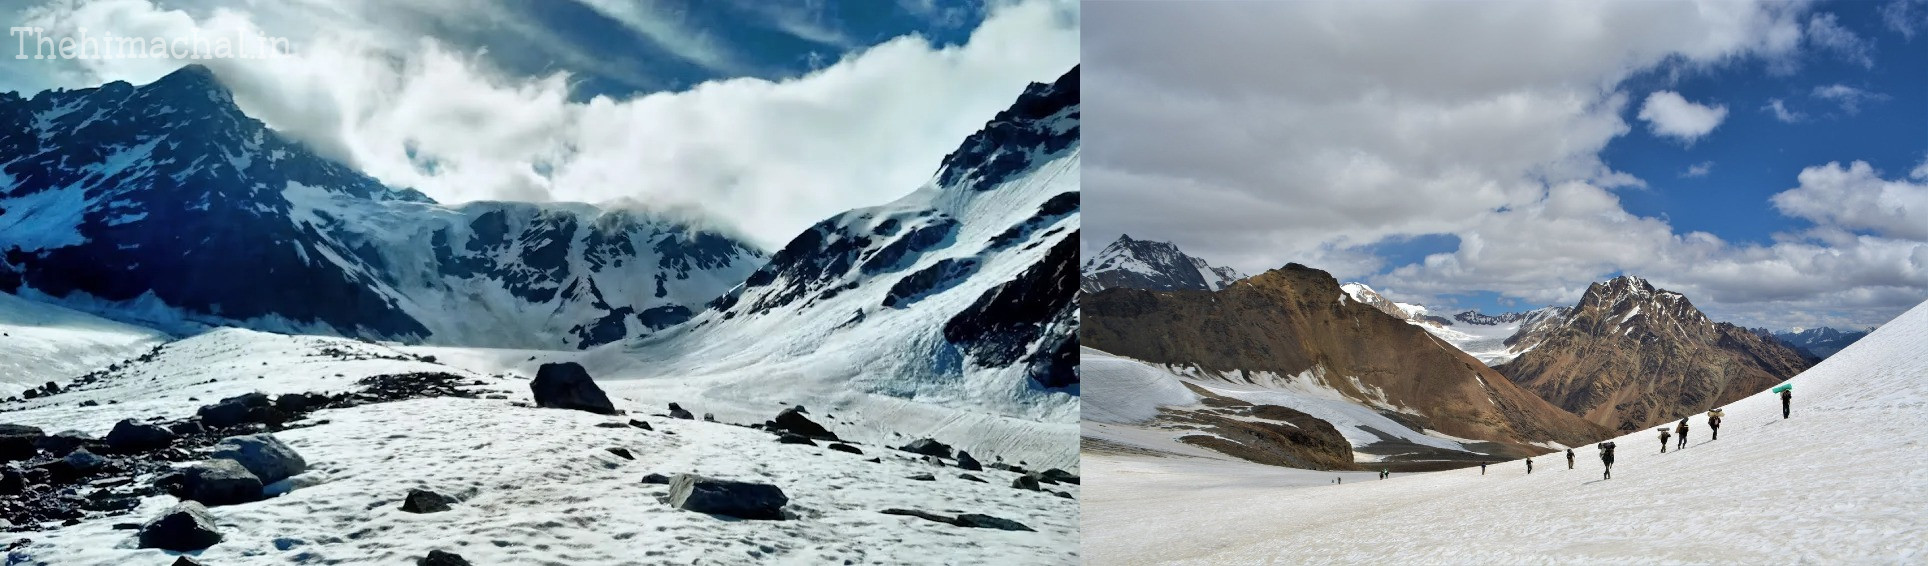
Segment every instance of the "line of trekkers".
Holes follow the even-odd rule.
[[[1671,432],[1667,427],[1657,428],[1661,446],[1660,453],[1666,453],[1669,441],[1677,439],[1676,451],[1687,447],[1689,427],[1688,417],[1683,417],[1673,428]],[[1615,442],[1606,441],[1598,444],[1599,455],[1604,467],[1603,479],[1611,479],[1611,468],[1614,461]],[[1791,384],[1784,384],[1773,389],[1781,399],[1784,419],[1788,418],[1791,412]],[[1719,428],[1724,415],[1722,408],[1714,408],[1707,413],[1707,423],[1712,431],[1712,439],[1717,441]],[[1575,467],[1575,454],[1572,449],[1568,448],[1565,455],[1570,469]],[[1527,473],[1532,474],[1533,465],[1530,457],[1525,459]],[[1487,462],[1479,465],[1484,476]]]

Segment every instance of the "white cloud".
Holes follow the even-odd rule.
[[[1784,214],[1809,220],[1821,226],[1851,230],[1866,230],[1885,237],[1928,242],[1928,185],[1899,180],[1883,180],[1867,162],[1857,160],[1845,168],[1838,163],[1805,168],[1799,175],[1800,186],[1772,196],[1771,202]],[[1925,164],[1912,173],[1922,174]]]
[[[1887,94],[1875,93],[1841,84],[1817,86],[1812,92],[1812,96],[1837,103],[1848,115],[1853,115],[1858,113],[1863,103],[1873,101],[1882,101],[1888,99]]]
[[[1639,119],[1647,121],[1651,132],[1657,136],[1671,137],[1690,144],[1711,132],[1723,121],[1728,112],[1724,105],[1707,106],[1690,102],[1674,91],[1656,91],[1648,96],[1637,115]]]
[[[1881,233],[1855,233],[1832,224],[1782,236],[1771,244],[1726,241],[1710,233],[1676,230],[1666,219],[1630,214],[1613,188],[1640,183],[1600,161],[1607,143],[1630,132],[1629,105],[1642,105],[1653,128],[1693,140],[1717,128],[1727,108],[1690,103],[1675,93],[1636,100],[1620,83],[1640,72],[1700,72],[1716,66],[1760,65],[1772,69],[1797,59],[1811,20],[1796,3],[1703,2],[1485,3],[1470,11],[1463,4],[1311,2],[1222,4],[1088,3],[1085,33],[1085,241],[1100,247],[1124,231],[1141,238],[1173,241],[1190,253],[1255,273],[1295,261],[1401,292],[1400,300],[1428,301],[1458,293],[1492,291],[1526,306],[1571,302],[1592,282],[1624,270],[1688,294],[1717,318],[1778,327],[1879,323],[1928,297],[1928,244]],[[1456,236],[1460,246],[1407,265],[1389,265],[1372,245],[1432,233]],[[1800,119],[1793,109],[1769,103],[1777,118]]]
[[[1704,177],[1710,173],[1714,165],[1714,161],[1705,161],[1689,166],[1686,170],[1682,172],[1680,176],[1684,178]]]
[[[1893,0],[1881,7],[1879,11],[1886,26],[1891,30],[1903,36],[1904,40],[1911,41],[1914,36],[1924,24],[1928,24],[1928,9],[1923,8],[1928,5],[1928,0]]]
[[[1831,13],[1815,14],[1808,22],[1807,30],[1807,38],[1816,45],[1833,52],[1844,60],[1869,68],[1873,67],[1872,53],[1873,48],[1872,43],[1839,24],[1837,17]]]
[[[1909,175],[1912,179],[1928,181],[1928,155],[1924,155],[1923,161],[1914,167],[1911,171]]]
[[[697,211],[737,227],[763,247],[778,246],[814,222],[848,208],[878,204],[908,192],[927,180],[945,154],[1012,101],[1028,82],[1053,80],[1079,62],[1077,4],[1037,1],[1000,6],[961,46],[939,49],[912,35],[865,48],[806,76],[780,81],[740,78],[631,98],[570,102],[571,75],[561,72],[538,78],[511,77],[494,69],[487,53],[463,52],[421,35],[406,16],[383,14],[391,3],[268,3],[259,14],[217,10],[204,17],[156,7],[147,0],[105,0],[76,6],[59,2],[35,15],[50,28],[129,29],[144,35],[244,29],[294,37],[297,54],[294,61],[207,60],[247,113],[392,185],[414,187],[445,203],[478,200],[552,200],[635,203],[652,208]],[[150,81],[180,65],[180,61],[124,60],[84,62],[47,73],[56,86],[90,86],[109,80]],[[453,2],[448,17],[487,18],[488,3]],[[433,160],[433,171],[417,165],[417,160]]]
[[[1769,104],[1763,106],[1762,110],[1771,112],[1776,119],[1784,123],[1794,123],[1799,122],[1805,119],[1805,114],[1796,111],[1792,111],[1787,108],[1784,101],[1778,98],[1769,98]]]
[[[722,41],[688,22],[688,13],[674,10],[660,3],[623,0],[575,0],[583,5],[617,22],[670,52],[691,62],[725,73],[744,73],[747,69]]]

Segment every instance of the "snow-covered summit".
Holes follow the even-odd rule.
[[[1087,259],[1082,270],[1081,291],[1089,293],[1112,287],[1157,290],[1219,290],[1247,276],[1232,268],[1212,265],[1203,259],[1185,254],[1176,245],[1166,242],[1137,239],[1123,234],[1092,258]]]
[[[442,207],[414,190],[396,189],[315,153],[242,113],[211,71],[192,64],[145,86],[114,82],[96,88],[42,92],[30,98],[0,93],[0,291],[39,297],[104,315],[191,331],[205,324],[465,345],[567,348],[602,343],[663,328],[681,321],[760,265],[764,253],[729,236],[644,213],[603,210],[584,204],[473,203]]]

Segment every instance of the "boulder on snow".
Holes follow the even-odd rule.
[[[417,566],[472,566],[472,564],[459,555],[441,550],[432,550],[423,558],[417,561]]]
[[[183,471],[182,482],[183,498],[211,506],[245,503],[262,499],[263,482],[240,463],[226,459],[214,459],[189,466]]]
[[[31,459],[37,455],[37,445],[44,436],[42,429],[30,426],[11,424],[0,424],[0,461],[11,461]]]
[[[138,539],[140,548],[155,548],[180,552],[202,550],[220,542],[223,537],[216,527],[214,518],[204,506],[192,501],[184,501],[167,510],[161,515],[143,524],[140,529]]]
[[[818,446],[815,442],[803,436],[795,434],[785,433],[778,437],[779,444],[796,444],[814,446]]]
[[[903,451],[944,458],[949,458],[953,455],[951,447],[935,440],[926,438],[914,441],[899,449]]]
[[[809,438],[834,441],[839,440],[837,436],[822,426],[808,419],[798,407],[792,407],[781,411],[765,429],[791,433]]]
[[[317,393],[294,393],[277,396],[273,404],[276,409],[285,413],[298,413],[317,409],[329,403],[331,399],[328,395]]]
[[[907,478],[916,481],[935,481],[936,479],[933,474],[927,472],[923,473],[918,473]]]
[[[988,483],[988,481],[969,473],[959,474],[959,478],[965,480],[980,483]]]
[[[178,436],[187,436],[201,434],[207,432],[207,429],[198,419],[193,418],[173,423],[168,426],[168,430]]]
[[[614,455],[629,460],[633,460],[636,458],[631,451],[626,448],[620,447],[609,447],[605,450]]]
[[[170,566],[203,566],[203,563],[190,556],[184,555],[179,555],[176,559]]]
[[[679,406],[676,402],[668,403],[669,416],[673,418],[691,420],[695,419],[693,414]]]
[[[983,471],[981,463],[974,458],[966,451],[959,449],[956,453],[957,467],[964,470],[973,471]]]
[[[669,484],[672,479],[659,473],[651,473],[646,475],[642,479],[642,483],[646,484],[665,485]]]
[[[249,423],[267,423],[282,420],[284,416],[265,393],[255,392],[224,399],[217,403],[201,407],[197,411],[197,415],[205,426],[212,428],[224,428]]]
[[[435,492],[423,489],[410,489],[401,508],[402,511],[417,514],[441,512],[450,510],[450,504],[454,502],[452,499]]]
[[[166,428],[151,424],[138,423],[130,419],[125,419],[117,422],[104,441],[112,451],[127,453],[142,451],[166,447],[174,441],[176,436]]]
[[[613,404],[582,366],[573,362],[545,363],[539,368],[537,376],[530,384],[537,407],[581,410],[601,414],[617,414]]]
[[[628,423],[630,426],[644,430],[653,431],[653,427],[648,423],[644,421],[636,419],[631,419]]]
[[[212,448],[212,458],[232,460],[240,464],[265,484],[271,484],[306,471],[307,464],[304,458],[271,434],[256,434],[224,438]]]
[[[747,519],[770,520],[783,520],[782,508],[788,503],[788,499],[777,485],[714,479],[686,473],[674,476],[670,482],[669,504],[680,509]]]
[[[865,454],[859,449],[846,443],[833,443],[826,446],[831,450],[850,453],[860,455]]]
[[[1034,475],[1026,474],[1015,479],[1011,485],[1014,488],[1035,491],[1042,491],[1038,480]]]
[[[87,450],[83,447],[68,453],[62,460],[66,467],[74,472],[81,474],[90,474],[103,468],[108,464],[108,460]]]
[[[1079,484],[1081,480],[1080,476],[1056,468],[1052,468],[1038,474],[1042,482],[1055,484],[1062,483]]]
[[[1034,530],[1018,522],[981,514],[964,514],[953,517],[922,511],[892,508],[879,511],[885,514],[908,516],[956,526],[972,528],[987,528],[1014,531],[1032,531]]]

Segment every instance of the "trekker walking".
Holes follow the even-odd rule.
[[[1663,427],[1659,429],[1659,436],[1661,447],[1661,453],[1666,453],[1669,444],[1670,434],[1667,428]]]
[[[1480,467],[1482,475],[1485,475],[1486,471],[1487,463],[1485,462],[1481,462]]]
[[[1611,478],[1611,467],[1614,461],[1614,452],[1615,444],[1610,441],[1601,443],[1598,446],[1600,453],[1600,457],[1603,463],[1605,469],[1602,480]]]
[[[1566,458],[1569,464],[1569,470],[1574,469],[1574,465],[1575,455],[1571,448],[1566,449]]]
[[[1707,416],[1708,424],[1712,431],[1712,440],[1718,440],[1718,432],[1723,416],[1723,410],[1719,408],[1715,408],[1708,412]]]
[[[1676,428],[1676,433],[1678,437],[1678,444],[1677,449],[1684,449],[1688,442],[1688,436],[1689,426],[1687,417],[1683,417],[1679,422]]]
[[[1791,396],[1791,386],[1788,387],[1780,392],[1780,398],[1782,402],[1784,419],[1788,418],[1790,412]]]
[[[1528,474],[1532,473],[1533,464],[1530,457],[1525,459],[1526,469]]]

